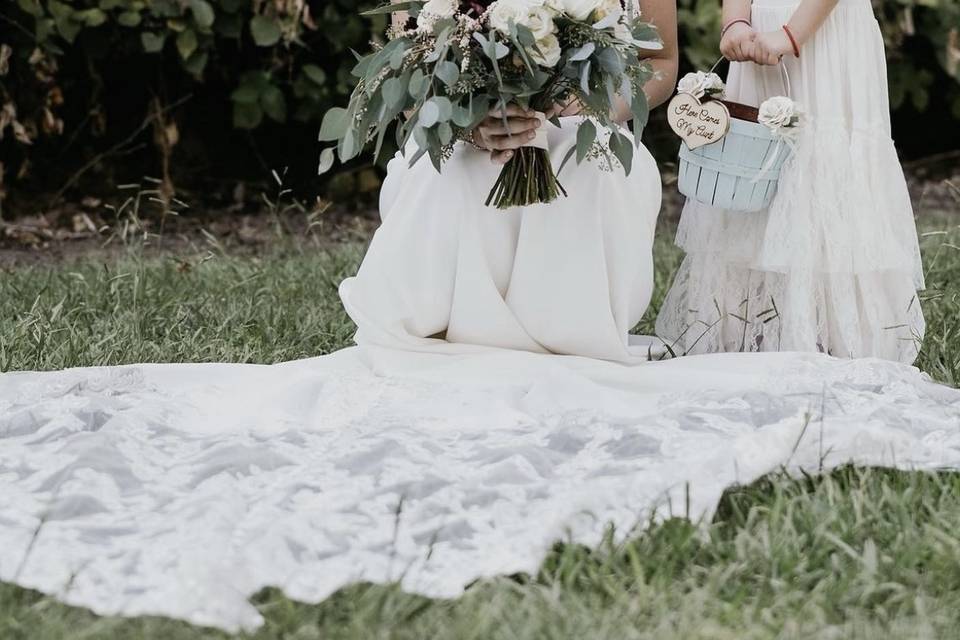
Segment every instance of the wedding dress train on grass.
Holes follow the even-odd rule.
[[[556,539],[596,545],[611,523],[622,540],[657,514],[709,517],[725,488],[782,468],[815,472],[850,462],[924,469],[960,466],[960,392],[933,383],[913,367],[876,360],[843,361],[817,354],[717,354],[648,363],[627,341],[626,332],[643,311],[652,287],[648,266],[659,186],[652,163],[642,154],[629,180],[582,166],[560,175],[571,196],[552,207],[503,214],[478,208],[494,170],[466,149],[447,166],[461,189],[423,168],[393,164],[384,197],[386,220],[358,277],[343,286],[344,303],[358,321],[360,346],[318,358],[269,366],[230,364],[142,365],[0,375],[0,577],[104,614],[160,614],[227,629],[255,627],[262,619],[246,598],[266,585],[279,587],[292,598],[316,602],[353,581],[400,581],[406,590],[453,598],[475,579],[536,569]],[[553,132],[557,148],[570,143],[563,132]],[[439,341],[437,332],[472,344]]]

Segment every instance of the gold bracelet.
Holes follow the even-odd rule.
[[[476,129],[471,129],[463,134],[461,138],[463,141],[471,145],[475,150],[486,152],[488,150],[477,143],[475,137],[475,133]]]

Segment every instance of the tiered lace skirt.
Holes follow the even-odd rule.
[[[756,105],[771,95],[789,95],[804,106],[809,116],[797,152],[785,167],[779,191],[769,211],[747,213],[719,210],[688,201],[685,207],[676,239],[687,255],[658,317],[657,333],[679,353],[788,350],[825,352],[840,357],[879,357],[911,363],[916,357],[925,326],[916,292],[924,286],[917,236],[907,185],[891,138],[884,47],[869,0],[842,0],[825,23],[803,49],[800,58],[784,57],[790,91],[780,68],[733,63],[726,93],[731,100]],[[778,29],[788,21],[798,2],[790,0],[756,0],[753,6],[753,25],[761,31]]]

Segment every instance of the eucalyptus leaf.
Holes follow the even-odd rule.
[[[649,104],[646,94],[641,87],[634,92],[631,107],[633,118],[634,134],[637,146],[639,146],[642,132],[647,125],[649,118]]]
[[[576,158],[579,165],[586,157],[596,139],[597,130],[595,124],[590,120],[586,120],[578,126],[576,141]]]
[[[318,176],[327,173],[333,166],[335,159],[335,148],[326,148],[321,152],[318,170]]]
[[[473,120],[471,112],[469,108],[460,106],[454,106],[453,109],[451,119],[454,124],[459,127],[464,129],[468,128],[473,124]]]
[[[411,73],[408,90],[412,98],[419,101],[425,92],[429,82],[429,80],[422,70],[418,68]]]
[[[454,87],[459,79],[460,73],[459,68],[455,63],[448,61],[443,61],[438,64],[435,71],[435,75],[450,88]]]
[[[417,127],[413,130],[413,138],[418,147],[423,150],[427,149],[429,143],[426,129],[422,126],[422,122],[419,122]]]
[[[589,83],[591,68],[591,64],[588,60],[581,68],[580,83],[580,87],[584,94],[589,95],[591,91]]]
[[[406,53],[409,47],[405,46],[398,46],[392,53],[390,57],[390,65],[393,70],[398,70],[402,67]]]
[[[371,64],[375,58],[375,54],[370,54],[370,55],[359,57],[356,65],[351,69],[351,75],[362,79],[366,74]]]
[[[451,126],[448,122],[442,122],[438,125],[437,130],[440,141],[444,145],[448,145],[452,141],[453,135],[453,130]]]
[[[449,98],[442,96],[435,96],[428,101],[438,106],[438,116],[437,120],[440,122],[447,122],[452,118],[453,110],[453,105]]]
[[[622,75],[625,71],[625,63],[623,58],[615,48],[611,47],[603,47],[598,53],[595,58],[606,72],[612,75]]]
[[[568,59],[571,61],[581,61],[586,60],[593,54],[596,49],[596,45],[592,42],[588,42],[581,46],[572,50]]]
[[[346,132],[349,127],[350,119],[348,111],[343,108],[336,107],[327,111],[323,119],[319,135],[319,141],[335,141],[341,138]]]
[[[615,130],[610,132],[609,147],[620,163],[623,167],[626,175],[631,174],[633,155],[634,150],[627,137]]]
[[[352,130],[348,130],[339,141],[338,146],[339,155],[342,162],[346,162],[352,159],[358,155],[360,149],[356,139],[356,135]]]
[[[427,128],[431,127],[439,121],[441,113],[438,104],[432,99],[422,105],[419,111],[419,122],[421,126]]]
[[[594,29],[601,30],[613,28],[619,21],[621,16],[613,12],[611,12],[603,18],[592,25]]]
[[[407,88],[404,82],[399,78],[392,77],[385,80],[381,88],[381,92],[386,105],[393,107],[403,102],[406,97]]]

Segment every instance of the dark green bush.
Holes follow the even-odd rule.
[[[108,182],[126,171],[187,173],[215,167],[226,176],[241,172],[238,165],[260,159],[259,171],[286,163],[299,168],[301,178],[315,189],[310,177],[316,155],[315,132],[320,115],[330,106],[344,101],[351,87],[352,49],[362,51],[385,30],[385,20],[360,18],[359,11],[380,3],[371,0],[6,0],[0,11],[0,200],[4,183],[30,185],[37,190],[55,190],[95,171]],[[875,0],[874,5],[888,44],[892,102],[895,108],[917,111],[936,109],[960,118],[960,0]],[[706,68],[716,59],[720,0],[679,0],[684,67]]]

